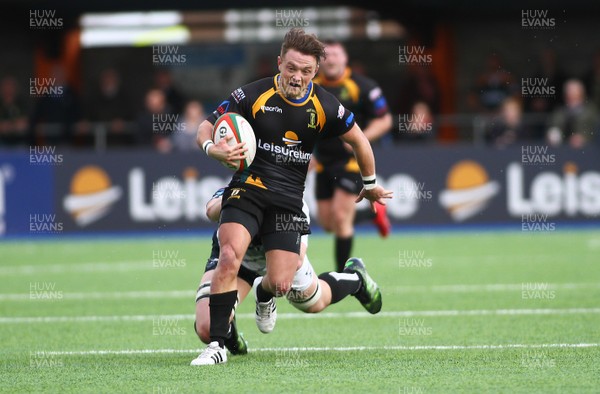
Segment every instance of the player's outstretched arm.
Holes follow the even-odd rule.
[[[359,202],[364,198],[368,199],[371,203],[372,210],[376,212],[375,202],[385,205],[385,199],[389,199],[393,197],[393,192],[385,189],[377,184],[375,173],[375,158],[370,143],[358,125],[355,124],[351,129],[340,137],[343,141],[348,143],[353,147],[354,153],[360,169],[364,185],[356,201]]]
[[[212,140],[213,124],[206,120],[204,120],[199,126],[196,141],[198,146],[202,148],[208,156],[213,158],[219,161],[227,163],[234,166],[236,162],[245,158],[245,153],[248,149],[244,147],[245,143],[241,143],[231,146],[227,143],[233,138],[232,134],[221,140],[216,145]]]

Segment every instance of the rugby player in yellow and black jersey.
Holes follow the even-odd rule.
[[[354,233],[354,224],[368,218],[372,219],[383,238],[389,234],[391,227],[384,205],[377,205],[376,213],[356,211],[355,199],[362,187],[361,175],[357,163],[350,146],[338,138],[323,140],[316,149],[311,167],[315,168],[316,176],[315,196],[317,200],[318,218],[321,225],[325,230],[335,235],[334,252],[338,272],[342,272],[346,261],[351,255]],[[326,41],[325,46],[326,58],[322,63],[318,74],[313,81],[335,95],[342,104],[355,115],[355,119],[369,141],[376,141],[392,129],[392,117],[382,90],[375,80],[353,71],[348,65],[348,55],[342,43],[338,41]]]
[[[224,343],[229,327],[229,318],[237,297],[236,278],[243,257],[253,237],[258,234],[261,238],[266,258],[266,273],[255,289],[257,304],[257,322],[276,318],[275,296],[280,296],[289,292],[298,263],[301,235],[310,232],[307,219],[302,211],[302,201],[307,170],[315,145],[322,139],[339,137],[353,147],[365,186],[358,196],[357,202],[365,198],[373,204],[392,197],[392,193],[375,182],[375,162],[370,144],[354,120],[354,115],[343,107],[335,97],[312,82],[324,53],[323,45],[314,35],[305,33],[302,29],[294,28],[286,33],[277,61],[280,73],[274,77],[258,80],[235,90],[199,127],[197,142],[209,156],[223,162],[231,163],[244,158],[246,149],[242,143],[230,147],[224,139],[215,144],[211,139],[213,125],[219,115],[226,112],[237,112],[248,120],[256,134],[257,150],[253,163],[246,169],[235,173],[224,193],[218,231],[220,247],[219,262],[212,279],[209,299],[210,313],[210,343],[198,359],[197,365],[209,365],[227,362]],[[377,289],[360,289],[368,297],[374,297]]]

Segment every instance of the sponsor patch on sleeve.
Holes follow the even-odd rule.
[[[345,112],[345,109],[341,103],[338,108],[337,118],[342,119]]]
[[[372,101],[376,101],[381,95],[382,97],[382,92],[381,88],[377,87],[376,87],[369,92],[369,99]]]
[[[230,103],[228,100],[224,100],[217,108],[216,111],[218,115],[221,115],[227,112],[229,108]]]
[[[240,88],[239,88],[234,91],[233,91],[232,95],[236,103],[238,103],[245,98],[245,94],[243,90]]]

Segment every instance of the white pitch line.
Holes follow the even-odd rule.
[[[379,350],[396,351],[416,351],[439,350],[492,350],[523,349],[588,348],[600,347],[600,343],[551,343],[549,344],[510,344],[488,345],[428,345],[406,346],[365,346],[343,347],[294,347],[272,348],[263,348],[249,349],[249,352],[312,352],[335,351],[343,352],[352,351],[375,351]],[[126,350],[98,350],[76,351],[44,351],[30,352],[31,355],[40,356],[64,356],[107,355],[127,355],[150,354],[177,354],[200,353],[201,349],[130,349]]]
[[[384,311],[374,315],[364,312],[324,312],[315,314],[297,313],[279,313],[277,318],[282,320],[301,319],[362,318],[391,318],[420,316],[425,317],[485,316],[535,315],[594,314],[600,314],[600,308],[566,308],[564,309],[508,309],[486,310],[454,310],[392,311],[388,312]],[[137,322],[157,320],[194,320],[194,314],[174,314],[172,315],[102,315],[78,316],[0,317],[0,324],[44,323],[93,322],[126,322],[130,321]],[[255,319],[254,313],[242,313],[235,315],[239,319]]]
[[[397,286],[384,288],[385,293],[402,293],[425,292],[448,293],[468,293],[472,292],[503,291],[540,290],[571,290],[594,289],[600,289],[600,283],[557,283],[535,282],[525,282],[514,284],[477,284],[467,285],[463,284],[435,285],[427,286],[423,285],[417,286]],[[528,286],[534,286],[529,289]]]
[[[59,273],[76,272],[80,273],[89,272],[122,272],[142,270],[156,270],[160,267],[154,267],[152,260],[142,260],[138,261],[101,262],[61,264],[18,265],[0,267],[0,275],[33,275],[43,273]]]
[[[175,314],[173,315],[109,315],[73,316],[62,316],[30,317],[0,317],[0,324],[40,323],[77,323],[100,322],[137,322],[157,320],[185,320],[194,319],[194,314]]]
[[[174,290],[170,291],[140,291],[118,292],[83,292],[77,293],[61,292],[62,296],[61,300],[114,299],[133,299],[164,298],[172,298],[179,299],[186,298],[193,299],[197,293],[194,291],[189,291]],[[0,301],[36,301],[47,302],[48,299],[37,297],[35,291],[33,296],[29,293],[0,294]]]
[[[386,294],[431,292],[438,293],[466,293],[502,291],[517,291],[528,290],[527,286],[540,290],[561,290],[571,290],[600,289],[600,283],[564,283],[556,284],[548,283],[526,282],[517,284],[485,284],[463,285],[459,284],[453,285],[413,286],[400,286],[386,287],[383,289]],[[166,290],[164,291],[94,292],[62,292],[62,300],[108,299],[128,299],[151,298],[169,298],[180,299],[191,298],[195,296],[195,291],[173,290]],[[0,293],[0,301],[39,301],[44,302],[49,300],[42,298],[33,296],[29,293]]]

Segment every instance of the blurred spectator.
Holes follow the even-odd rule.
[[[171,73],[168,69],[160,68],[154,73],[154,88],[159,89],[163,92],[168,106],[174,114],[181,114],[184,110],[184,105],[186,101],[185,97],[174,84]]]
[[[135,144],[140,147],[152,147],[162,152],[167,151],[170,145],[168,140],[172,131],[174,130],[173,121],[177,117],[172,112],[166,101],[165,93],[158,89],[150,89],[145,96],[145,109],[137,116],[134,138]]]
[[[79,96],[68,83],[63,67],[57,64],[53,68],[50,78],[35,78],[29,91],[37,97],[29,122],[30,129],[29,133],[31,145],[76,145],[74,138],[77,126],[82,119],[82,114]]]
[[[562,102],[564,84],[567,79],[567,75],[559,61],[555,50],[551,48],[545,48],[540,53],[539,59],[536,72],[532,77],[527,77],[530,81],[527,86],[533,93],[524,95],[524,111],[532,115],[532,119],[531,128],[532,138],[543,140],[546,132],[547,115],[551,114]],[[554,89],[554,94],[543,94],[543,88],[550,89]],[[536,89],[541,92],[536,94]]]
[[[486,142],[491,145],[498,148],[503,148],[531,139],[531,131],[523,121],[523,108],[522,103],[518,98],[510,97],[503,101],[498,115],[493,118],[486,134]]]
[[[486,62],[484,69],[477,77],[468,98],[468,104],[474,112],[479,112],[492,113],[498,109],[503,101],[508,97],[518,93],[518,85],[512,73],[506,70],[498,54],[494,53],[488,56]]]
[[[27,145],[28,141],[27,136],[27,132],[28,124],[26,107],[24,101],[18,91],[18,84],[16,78],[12,76],[5,76],[0,82],[0,144],[5,145]]]
[[[550,113],[556,109],[561,103],[563,95],[563,87],[568,77],[559,61],[555,50],[550,48],[545,48],[540,53],[536,74],[533,75],[533,79],[543,79],[544,81],[541,87],[547,86],[555,88],[555,95],[533,95],[525,100],[525,110],[530,111]]]
[[[401,88],[399,111],[401,113],[408,113],[417,101],[426,103],[431,111],[435,114],[440,113],[440,102],[441,100],[439,84],[432,72],[430,66],[426,65],[408,65],[408,76]]]
[[[202,103],[196,100],[191,100],[186,104],[183,119],[178,128],[172,133],[170,140],[173,149],[177,151],[199,151],[200,149],[196,141],[197,132],[199,124],[205,119],[206,115]]]
[[[580,148],[594,139],[598,131],[599,119],[599,115],[598,111],[594,105],[586,100],[586,94],[584,85],[580,79],[568,79],[564,85],[564,104],[555,110],[552,114],[546,136],[548,141],[552,145],[567,144],[574,148]]]
[[[592,64],[589,70],[584,74],[583,81],[586,88],[586,92],[589,92],[589,97],[591,101],[596,105],[596,109],[600,111],[600,50],[595,52],[592,60]]]
[[[434,117],[429,104],[424,101],[418,101],[413,104],[408,116],[404,117],[401,114],[399,121],[399,140],[401,141],[420,142],[421,143],[434,141],[437,134],[437,127],[434,120]]]
[[[131,122],[133,111],[130,98],[123,86],[119,72],[113,68],[107,68],[102,71],[99,78],[99,83],[88,103],[87,107],[87,119],[92,122],[97,123],[102,123],[102,127],[106,128],[108,145],[130,145],[133,139],[127,129],[127,122]]]

